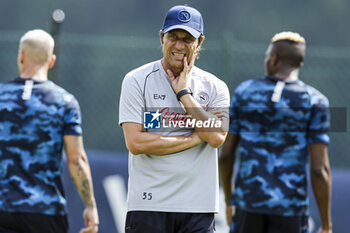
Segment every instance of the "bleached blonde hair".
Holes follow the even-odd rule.
[[[304,44],[306,43],[305,39],[299,33],[288,31],[285,31],[275,34],[271,40],[272,43],[274,43],[278,41],[284,40],[288,40],[294,42]]]
[[[19,49],[23,51],[24,52],[26,57],[33,63],[41,65],[50,62],[51,57],[53,53],[54,45],[54,40],[51,35],[43,30],[39,29],[34,29],[36,30],[31,30],[27,32],[21,37]]]

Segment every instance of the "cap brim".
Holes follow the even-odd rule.
[[[194,38],[198,38],[201,34],[201,33],[192,28],[185,25],[174,25],[172,26],[167,28],[163,30],[163,33],[166,33],[172,30],[177,29],[182,29],[186,31],[191,34]]]

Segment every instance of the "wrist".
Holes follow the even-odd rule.
[[[193,94],[190,88],[186,88],[184,89],[183,89],[176,93],[177,98],[180,102],[180,98],[183,96],[188,94],[193,95]]]
[[[326,225],[322,224],[322,229],[327,230],[331,230],[332,228],[332,223],[327,223],[329,224],[324,224]]]
[[[86,208],[97,208],[96,202],[94,201],[91,202],[86,205]]]

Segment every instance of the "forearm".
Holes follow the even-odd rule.
[[[311,180],[314,193],[317,203],[319,210],[320,216],[322,223],[322,228],[325,229],[331,229],[330,203],[331,201],[331,173],[329,167],[322,167],[318,169],[316,169],[311,171]]]
[[[228,164],[224,162],[220,161],[220,177],[222,189],[224,190],[225,198],[225,202],[227,206],[230,202],[231,197],[232,193],[232,176],[233,172],[232,165]]]
[[[96,207],[96,204],[94,196],[93,187],[90,169],[87,159],[85,155],[78,155],[73,157],[76,159],[73,159],[69,160],[68,164],[70,172],[70,174],[75,185],[86,207]]]
[[[224,159],[220,158],[219,163],[219,169],[221,185],[223,189],[225,198],[225,202],[227,206],[230,202],[231,196],[233,190],[232,185],[233,167],[231,162],[226,159]]]
[[[219,158],[219,165],[220,179],[222,187],[224,191],[225,197],[225,201],[227,205],[229,204],[231,196],[233,189],[233,182],[234,166],[236,154],[235,153],[237,146],[239,142],[239,137],[238,135],[229,133],[222,147]]]
[[[163,136],[156,134],[145,132],[139,132],[134,138],[133,136],[132,142],[127,142],[128,148],[134,155],[140,154],[163,155],[171,154],[185,150],[195,146],[201,143],[199,137],[197,140],[192,136]]]
[[[223,112],[221,118],[214,114],[210,112],[205,111],[191,95],[183,95],[180,99],[186,109],[186,111],[191,117],[193,119],[199,120],[203,122],[209,120],[216,121],[214,122],[220,121],[220,126],[214,125],[214,127],[210,126],[209,128],[196,128],[196,132],[198,132],[199,137],[204,141],[209,143],[212,146],[217,148],[222,145],[225,140],[227,134],[228,128],[228,119],[226,115],[225,117]]]

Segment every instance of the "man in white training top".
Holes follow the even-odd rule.
[[[226,84],[215,76],[194,66],[195,62],[204,40],[202,15],[195,9],[188,6],[175,6],[167,12],[160,34],[163,55],[162,59],[142,66],[128,73],[123,80],[119,110],[119,123],[123,128],[126,144],[129,154],[128,213],[125,227],[126,233],[137,232],[147,233],[214,232],[214,213],[218,213],[218,195],[219,191],[217,149],[224,141],[227,133],[228,123],[229,92]]]

